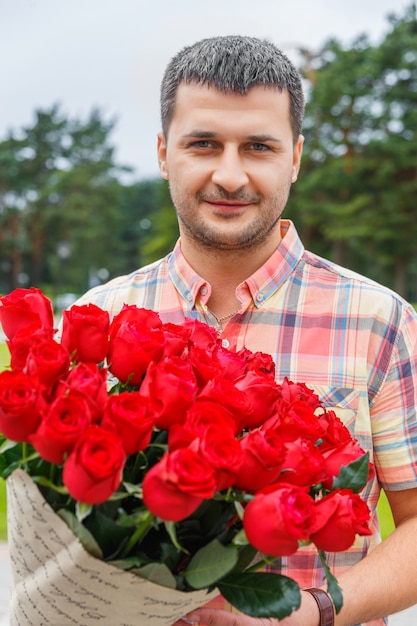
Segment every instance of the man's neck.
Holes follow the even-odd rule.
[[[275,250],[280,241],[270,241],[253,249],[242,251],[229,251],[215,250],[195,245],[186,238],[182,237],[181,242],[181,247],[183,255],[194,271],[211,285],[212,291],[208,306],[218,316],[226,315],[239,308],[239,304],[236,298],[236,288],[254,273],[268,260]]]

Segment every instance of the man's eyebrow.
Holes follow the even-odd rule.
[[[217,136],[217,134],[213,132],[209,131],[199,130],[193,130],[181,136],[184,138],[192,138],[196,137],[201,138],[213,138]]]
[[[251,135],[246,138],[254,142],[262,143],[267,142],[282,143],[282,140],[271,135],[267,134],[263,134],[259,135]]]
[[[245,140],[261,143],[267,142],[282,143],[282,140],[271,135],[267,134],[257,134],[253,135],[249,135],[245,137]],[[183,135],[183,138],[196,138],[194,137],[205,139],[214,138],[219,137],[217,133],[211,131],[199,130],[195,129]]]

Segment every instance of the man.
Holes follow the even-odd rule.
[[[92,290],[84,299],[116,313],[126,303],[159,310],[162,320],[177,323],[190,316],[215,326],[224,346],[239,350],[242,346],[274,355],[278,381],[286,377],[307,383],[342,418],[364,449],[369,450],[377,472],[364,493],[372,513],[373,538],[361,537],[348,552],[328,556],[328,561],[343,590],[344,606],[339,615],[325,619],[311,591],[303,591],[301,608],[280,623],[286,626],[315,626],[334,623],[338,626],[385,623],[382,617],[417,603],[415,539],[417,532],[417,431],[416,410],[417,320],[412,307],[387,289],[305,251],[292,223],[281,219],[291,186],[298,178],[303,142],[301,131],[304,104],[300,77],[286,57],[269,42],[245,37],[221,37],[202,41],[181,51],[168,65],[162,84],[161,105],[163,131],[158,135],[158,157],[162,176],[168,181],[179,222],[180,240],[167,258]],[[298,580],[303,588],[326,586],[316,551],[306,548],[281,563],[282,571]],[[188,621],[215,626],[255,626],[278,624],[277,620],[261,620],[238,615],[215,605],[191,612]],[[394,533],[379,545],[375,512],[380,486],[385,487],[397,527]]]

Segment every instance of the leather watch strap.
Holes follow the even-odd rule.
[[[331,598],[329,594],[325,591],[321,589],[317,588],[305,588],[303,590],[311,594],[314,598],[318,606],[320,614],[320,621],[318,626],[334,626],[335,615],[334,606]]]

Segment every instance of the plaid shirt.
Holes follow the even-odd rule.
[[[267,262],[251,276],[237,287],[236,294],[242,308],[226,325],[220,335],[224,346],[238,350],[243,347],[271,354],[275,358],[278,382],[285,377],[312,387],[326,406],[333,408],[371,457],[376,469],[376,476],[367,486],[364,495],[372,514],[373,536],[359,537],[347,552],[328,555],[328,563],[336,576],[359,560],[380,540],[376,510],[380,486],[388,490],[399,490],[417,487],[417,422],[416,418],[417,318],[413,308],[396,294],[370,280],[321,258],[305,250],[292,222],[282,221],[282,242]],[[125,303],[159,311],[162,320],[180,324],[185,317],[196,318],[216,327],[216,321],[207,308],[212,287],[190,267],[182,255],[179,241],[174,250],[163,259],[123,277],[119,277],[88,292],[78,303],[92,302],[116,315]],[[323,585],[324,575],[316,550],[308,547],[281,561],[279,571],[296,579],[302,587]],[[384,624],[383,619],[367,623],[374,626]]]

